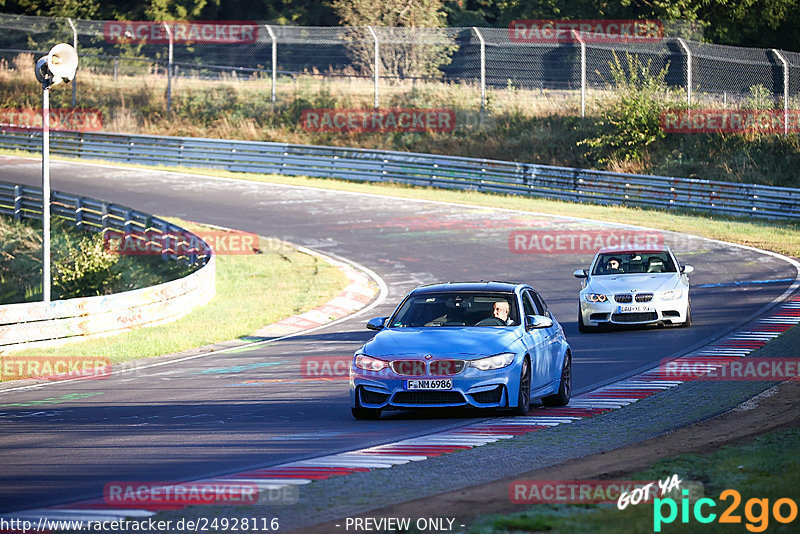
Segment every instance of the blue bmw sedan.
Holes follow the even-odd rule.
[[[379,332],[355,353],[350,370],[350,391],[353,416],[358,419],[378,419],[384,409],[414,409],[428,407],[467,407],[505,409],[522,416],[529,411],[531,400],[539,398],[546,406],[565,406],[570,399],[572,381],[571,352],[562,328],[551,314],[541,296],[529,285],[501,282],[452,282],[418,287],[406,296],[391,316],[374,318],[367,323],[367,328]]]

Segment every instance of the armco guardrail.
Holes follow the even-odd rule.
[[[51,134],[51,151],[66,156],[150,165],[159,164],[217,168],[233,171],[298,175],[354,180],[399,182],[407,184],[533,196],[569,201],[669,209],[687,209],[715,213],[764,218],[800,218],[800,190],[750,184],[741,184],[695,179],[639,175],[472,158],[401,152],[278,143],[81,132],[59,132]],[[41,138],[37,131],[0,131],[0,148],[40,151]]]
[[[109,333],[139,326],[158,324],[176,319],[193,308],[209,301],[215,295],[215,260],[212,250],[199,237],[192,241],[199,247],[191,252],[185,245],[178,247],[191,235],[181,227],[158,218],[126,207],[58,192],[52,192],[52,215],[74,221],[78,227],[93,231],[108,231],[135,236],[145,235],[152,239],[148,246],[162,248],[164,259],[203,264],[199,269],[182,278],[150,287],[109,295],[57,300],[49,303],[37,302],[0,305],[0,351],[53,344],[77,336],[89,336]],[[0,213],[19,219],[41,219],[42,189],[0,182]],[[180,256],[171,251],[181,251]],[[193,253],[186,256],[183,251]]]

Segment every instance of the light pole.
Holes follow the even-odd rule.
[[[43,261],[42,265],[43,275],[43,301],[49,303],[51,299],[50,240],[50,195],[49,158],[49,87],[62,83],[69,83],[74,78],[78,63],[78,57],[74,48],[70,44],[62,43],[54,46],[48,55],[37,60],[35,71],[36,79],[41,83],[43,91],[42,126],[42,185],[43,207],[42,213],[43,231]]]

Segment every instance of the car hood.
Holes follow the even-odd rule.
[[[381,331],[364,346],[364,352],[368,355],[392,360],[401,357],[429,355],[453,357],[457,355],[461,358],[467,360],[495,354],[505,351],[515,341],[521,337],[519,330],[521,327],[508,328],[486,327],[428,327],[424,328],[389,328]]]
[[[622,293],[630,293],[632,289],[638,292],[654,292],[670,290],[675,288],[679,280],[679,275],[676,273],[644,273],[640,274],[606,275],[592,277],[590,281],[587,285],[588,290],[595,293],[611,294]]]

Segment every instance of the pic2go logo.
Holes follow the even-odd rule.
[[[777,522],[785,524],[793,522],[798,514],[798,506],[792,499],[784,498],[775,500],[770,509],[770,500],[766,498],[751,498],[744,504],[745,528],[750,532],[764,532],[768,527],[771,514]],[[714,522],[718,516],[710,510],[717,507],[717,502],[710,498],[700,498],[692,506],[688,497],[688,491],[683,489],[680,509],[681,523],[686,524],[690,523],[690,511],[697,522],[705,524]],[[653,526],[654,532],[661,532],[662,524],[671,524],[678,518],[679,507],[674,498],[655,498],[653,505]],[[742,524],[742,517],[735,512],[743,500],[737,490],[727,489],[720,493],[719,500],[724,502],[731,498],[731,503],[719,517],[718,522],[722,524]]]

